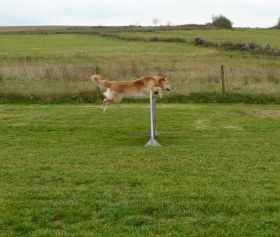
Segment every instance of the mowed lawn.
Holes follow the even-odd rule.
[[[98,105],[9,105],[0,105],[0,236],[202,236],[280,236],[280,230],[280,148],[279,144],[280,128],[280,106],[275,105],[179,104],[158,104],[158,120],[157,127],[161,134],[158,140],[163,146],[159,148],[150,148],[142,146],[150,139],[146,134],[149,129],[149,107],[145,104],[123,104],[111,106],[106,114],[102,114]]]

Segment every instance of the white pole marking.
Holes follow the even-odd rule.
[[[151,129],[151,139],[154,139],[154,115],[153,111],[154,113],[153,106],[153,93],[151,88],[150,91],[150,113]]]

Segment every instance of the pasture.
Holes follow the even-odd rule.
[[[279,140],[280,128],[280,61],[278,55],[268,55],[209,47],[196,46],[192,43],[160,42],[147,42],[148,38],[154,35],[192,40],[198,36],[215,41],[234,41],[253,40],[263,44],[269,43],[279,48],[279,31],[267,29],[235,29],[231,31],[214,29],[200,30],[180,30],[144,32],[118,32],[119,28],[107,35],[93,31],[105,29],[85,27],[0,27],[0,232],[0,236],[179,236],[280,236],[280,221]],[[128,102],[111,106],[106,114],[101,113],[101,94],[88,79],[96,70],[108,80],[132,79],[145,75],[164,75],[169,77],[175,89],[159,100],[157,115],[157,128],[161,135],[157,139],[163,147],[158,148],[144,147],[149,138],[149,103]],[[221,95],[220,67],[223,63],[225,70],[226,93]],[[113,34],[128,37],[141,37],[136,40],[123,40],[114,38]],[[245,102],[250,104],[191,103],[198,102]]]
[[[280,31],[277,29],[261,29],[239,28],[233,29],[206,29],[184,30],[161,31],[149,32],[121,32],[117,34],[127,36],[136,36],[144,40],[148,40],[151,36],[158,36],[164,38],[181,38],[190,42],[194,40],[197,37],[201,37],[207,40],[215,42],[221,42],[230,41],[235,42],[250,41],[254,41],[260,44],[264,45],[269,44],[276,48],[280,49],[280,41],[279,43]]]
[[[102,114],[99,106],[89,104],[77,105],[14,105],[2,104],[0,108],[0,227],[0,236],[167,236],[280,236],[279,161],[280,105],[204,104],[158,104],[158,129],[162,135],[157,139],[163,146],[159,148],[142,147],[148,141],[149,121],[149,106],[144,104],[123,104],[110,107],[106,114]]]
[[[280,61],[278,56],[260,55],[235,51],[229,51],[213,48],[207,48],[181,43],[128,41],[86,34],[0,34],[0,93],[1,101],[38,101],[46,103],[69,102],[96,102],[96,89],[88,80],[89,76],[99,67],[101,75],[110,80],[123,79],[132,79],[144,75],[165,75],[170,77],[174,86],[175,90],[166,96],[173,102],[179,102],[178,98],[195,98],[192,94],[197,94],[206,101],[219,101],[218,97],[211,100],[206,95],[220,93],[221,89],[220,78],[220,64],[225,65],[227,101],[252,102],[259,103],[273,101],[279,104],[280,80]],[[164,34],[176,34],[177,30],[173,32],[164,32]],[[242,99],[234,99],[235,94]],[[266,30],[269,34],[273,30]],[[187,30],[184,34],[192,31]]]

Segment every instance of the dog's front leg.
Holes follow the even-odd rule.
[[[154,87],[153,90],[153,94],[157,97],[161,98],[162,96],[162,88],[160,87]]]

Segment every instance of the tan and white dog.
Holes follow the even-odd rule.
[[[100,75],[94,74],[90,79],[99,87],[104,88],[107,90],[103,93],[105,97],[103,101],[103,112],[106,112],[108,105],[113,102],[121,102],[124,97],[147,98],[149,97],[150,88],[156,96],[162,97],[162,91],[164,90],[171,91],[172,87],[167,77],[159,77],[145,76],[134,80],[128,81],[113,81],[103,80]]]

